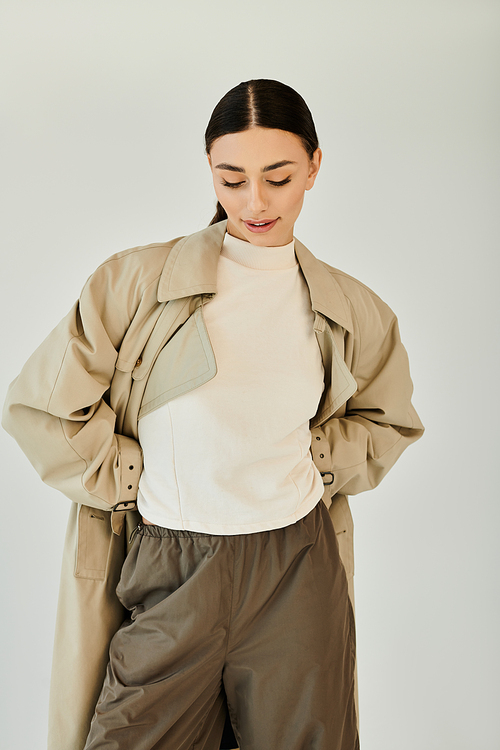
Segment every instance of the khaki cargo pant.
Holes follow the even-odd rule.
[[[90,750],[219,750],[224,724],[226,699],[233,729],[241,750],[354,750],[359,747],[354,698],[355,640],[353,615],[334,528],[323,501],[295,524],[268,531],[230,536],[167,529],[159,526],[140,525],[117,588],[118,597],[132,614],[112,638],[107,672],[85,747]]]

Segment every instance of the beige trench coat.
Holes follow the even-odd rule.
[[[44,481],[74,501],[69,518],[62,568],[50,697],[49,750],[79,750],[84,744],[105,673],[109,641],[126,615],[115,593],[130,534],[140,517],[135,506],[142,467],[142,452],[138,440],[138,419],[168,401],[212,379],[218,370],[203,319],[203,304],[216,293],[217,264],[226,228],[225,220],[186,237],[124,251],[109,258],[89,278],[76,305],[33,354],[9,389],[1,423],[19,444]],[[316,414],[311,423],[313,460],[325,479],[323,499],[330,511],[352,595],[353,557],[353,528],[347,497],[375,487],[406,448],[423,434],[423,427],[411,403],[412,388],[406,351],[401,343],[396,316],[381,299],[361,283],[315,258],[303,244],[295,240],[296,255],[310,292],[315,331],[325,367],[325,388]]]

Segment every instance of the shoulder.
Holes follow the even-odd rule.
[[[119,278],[122,282],[128,280],[141,288],[145,288],[159,279],[163,270],[166,261],[172,249],[179,240],[183,239],[183,235],[172,240],[133,247],[114,254],[100,264],[91,276],[89,280]]]
[[[164,265],[172,249],[181,237],[169,241],[133,247],[114,254],[101,263],[86,281],[79,298],[79,311],[82,318],[88,321],[101,321],[114,343],[118,345],[133,319],[146,320],[151,312],[158,306],[158,286]]]
[[[389,325],[396,320],[396,315],[389,305],[372,289],[368,285],[337,268],[331,266],[323,261],[319,261],[337,283],[348,302],[353,318],[359,325],[374,326],[378,323],[385,327]]]
[[[112,298],[119,304],[125,303],[127,307],[132,308],[138,305],[142,297],[148,292],[152,299],[156,299],[156,289],[166,261],[172,249],[182,237],[178,237],[166,242],[159,242],[133,247],[114,254],[109,257],[100,264],[87,280],[82,291],[81,299],[90,298],[95,302],[99,300],[103,302]]]
[[[329,265],[324,261],[320,260],[321,264],[336,281],[344,294],[353,304],[357,304],[361,301],[369,301],[377,306],[388,307],[387,303],[384,302],[376,292],[367,285],[361,281],[339,269]]]

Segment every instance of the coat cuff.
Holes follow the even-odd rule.
[[[111,516],[111,524],[113,532],[119,535],[123,529],[126,513],[133,510],[137,510],[137,497],[139,480],[142,472],[143,461],[141,448],[137,441],[122,435],[116,435],[119,450],[120,484],[120,492],[119,501],[113,506]]]
[[[142,472],[143,464],[142,450],[138,442],[131,438],[121,435],[116,435],[119,449],[118,459],[120,468],[120,491],[118,501],[120,504],[127,503],[135,504],[137,498],[139,481]]]
[[[323,481],[324,489],[322,499],[328,509],[332,501],[332,487],[334,479],[334,475],[331,471],[332,464],[331,457],[331,449],[325,434],[321,428],[311,428],[311,451],[314,463],[320,472]]]

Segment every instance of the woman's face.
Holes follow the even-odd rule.
[[[229,234],[259,246],[282,246],[292,241],[294,224],[302,208],[305,191],[313,187],[323,155],[318,147],[311,161],[299,137],[286,131],[257,127],[242,132],[224,135],[214,142],[208,159],[212,172],[215,192],[228,217],[227,230]]]

